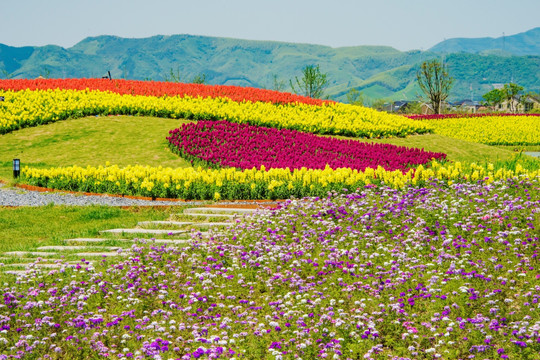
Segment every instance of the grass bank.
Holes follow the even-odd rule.
[[[20,158],[23,165],[43,168],[76,165],[83,166],[90,165],[95,166],[104,164],[108,161],[119,166],[136,165],[135,164],[170,167],[189,167],[189,163],[172,153],[168,148],[166,138],[168,131],[178,127],[187,121],[150,117],[116,116],[73,119],[33,128],[28,128],[0,136],[0,179],[11,181],[12,175],[12,158]],[[511,148],[502,148],[478,144],[434,134],[428,134],[401,138],[362,140],[411,147],[423,148],[428,151],[445,152],[450,160],[486,163],[510,160],[514,153]]]
[[[172,214],[182,212],[181,207],[131,207],[125,208],[102,206],[57,206],[51,205],[36,207],[0,207],[0,252],[15,251],[31,251],[41,246],[52,245],[64,245],[63,239],[97,237],[100,230],[115,228],[134,228],[138,221],[165,220]]]
[[[83,166],[90,165],[95,166],[104,164],[108,161],[113,164],[124,166],[137,164],[170,167],[186,167],[190,164],[169,151],[166,138],[168,131],[179,126],[186,121],[149,117],[119,116],[108,116],[106,117],[90,117],[68,120],[37,127],[24,129],[0,136],[0,179],[11,180],[12,174],[12,158],[20,158],[22,165],[44,168],[62,166],[78,165]]]

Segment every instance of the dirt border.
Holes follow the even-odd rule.
[[[101,193],[78,192],[41,187],[24,184],[14,184],[13,187],[24,189],[29,191],[46,192],[57,192],[66,193],[83,196],[105,196],[123,198],[136,200],[157,201],[155,202],[166,201],[177,202],[181,205],[185,204],[189,204],[193,202],[208,201],[211,200],[188,200],[169,198],[155,198],[139,196],[124,195]],[[199,206],[204,207],[227,208],[235,207],[242,208],[257,208],[261,206],[273,208],[277,207],[279,203],[285,200],[222,200],[211,204],[204,204]],[[156,203],[151,205],[134,205],[137,206],[173,206],[171,205],[160,205]],[[5,181],[0,179],[0,183],[9,184]]]

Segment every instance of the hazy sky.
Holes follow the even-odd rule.
[[[189,34],[259,40],[270,40],[328,45],[334,47],[364,45],[387,45],[402,50],[421,49],[425,50],[445,39],[457,37],[499,37],[503,34],[512,35],[540,26],[540,0],[454,0],[450,1],[428,0],[295,0],[189,0],[90,0],[0,0],[0,43],[12,46],[41,45],[54,44],[69,48],[87,36],[110,35],[133,38],[149,37],[154,35]]]

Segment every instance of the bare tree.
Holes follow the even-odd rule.
[[[272,77],[273,77],[273,81],[272,90],[280,92],[283,92],[285,89],[285,81],[279,79],[277,74],[273,74]]]
[[[417,80],[420,87],[428,99],[435,113],[439,114],[441,113],[442,105],[449,95],[449,92],[452,86],[454,79],[450,77],[446,66],[435,58],[434,60],[428,60],[423,62],[417,74]]]
[[[320,70],[319,65],[316,66],[312,65],[307,65],[302,69],[303,75],[302,79],[295,77],[295,80],[297,88],[295,88],[295,85],[291,79],[290,84],[293,92],[309,97],[314,98],[322,98],[325,88],[328,84],[327,75],[326,73],[321,73]]]

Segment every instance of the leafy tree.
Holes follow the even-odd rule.
[[[519,94],[523,89],[523,87],[518,85],[514,83],[508,83],[510,84],[505,84],[502,90],[503,90],[504,94],[504,98],[507,102],[509,104],[509,108],[511,112],[515,112],[517,110],[514,106],[515,102],[514,101],[515,98],[518,102],[521,102],[521,98]]]
[[[486,104],[495,107],[505,101],[508,105],[509,112],[514,112],[518,109],[515,108],[516,103],[521,103],[527,98],[519,95],[523,89],[523,87],[513,83],[503,85],[505,86],[501,89],[494,89],[483,95]]]
[[[295,77],[295,81],[297,88],[295,88],[295,85],[291,79],[290,84],[291,88],[294,93],[303,95],[308,97],[315,98],[322,98],[325,88],[328,84],[327,73],[321,73],[320,70],[319,65],[316,66],[312,65],[307,65],[302,69],[303,77],[301,78]]]
[[[374,100],[371,104],[371,108],[381,111],[385,110],[385,105],[387,102],[387,100],[383,99],[376,99],[378,100]]]
[[[446,66],[437,59],[425,61],[422,63],[420,69],[417,73],[417,80],[421,89],[426,96],[436,114],[440,114],[441,112],[442,105],[449,95],[449,92],[452,86],[454,78],[450,77]]]
[[[502,103],[505,97],[505,95],[503,89],[493,89],[482,96],[485,101],[485,104],[494,108],[498,105]]]
[[[364,104],[363,94],[355,88],[351,88],[346,95],[347,101],[348,104],[355,105],[363,106]]]

